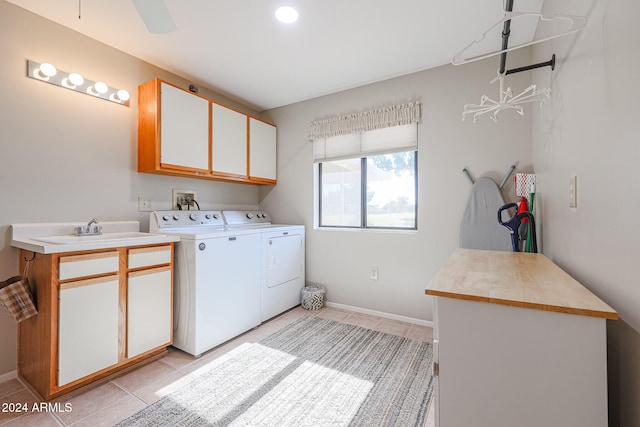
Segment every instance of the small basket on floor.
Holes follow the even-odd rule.
[[[321,310],[324,306],[325,289],[321,287],[317,286],[305,286],[302,290],[302,301],[301,303],[302,307],[308,310]]]

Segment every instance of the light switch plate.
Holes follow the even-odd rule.
[[[577,176],[571,176],[569,182],[569,207],[572,208],[576,208],[577,206]]]

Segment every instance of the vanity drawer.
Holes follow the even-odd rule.
[[[79,255],[61,256],[59,260],[59,270],[58,277],[60,281],[65,280],[111,273],[117,273],[119,269],[119,255],[118,251],[110,251],[97,253]]]
[[[128,269],[134,269],[159,265],[170,264],[172,260],[172,249],[170,244],[161,246],[138,248],[128,250]]]

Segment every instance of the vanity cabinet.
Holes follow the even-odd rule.
[[[457,249],[427,287],[426,294],[434,296],[434,337],[433,358],[435,427],[477,426],[482,427],[558,427],[571,426],[598,427],[607,425],[607,376],[606,321],[618,319],[617,313],[543,255],[539,254]]]
[[[21,269],[29,258],[28,278],[34,292],[38,314],[19,323],[18,372],[46,401],[164,352],[172,342],[173,254],[173,243],[161,244],[68,253],[38,254],[25,250],[20,251]]]
[[[139,86],[138,91],[139,116],[138,121],[138,171],[142,172],[252,184],[276,184],[276,128],[272,125],[172,85],[159,79],[155,79]]]

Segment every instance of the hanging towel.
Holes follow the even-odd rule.
[[[463,215],[460,227],[460,239],[459,244],[461,248],[512,251],[511,239],[509,231],[499,224],[497,217],[498,209],[505,204],[497,184],[491,178],[483,177],[476,180],[472,188],[471,194]]]

